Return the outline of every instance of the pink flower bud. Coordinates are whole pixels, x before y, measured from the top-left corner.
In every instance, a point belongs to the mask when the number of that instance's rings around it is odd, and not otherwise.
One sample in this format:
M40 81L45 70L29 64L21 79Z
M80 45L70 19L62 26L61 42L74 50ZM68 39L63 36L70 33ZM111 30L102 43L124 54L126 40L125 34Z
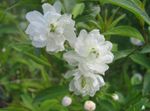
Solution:
M72 99L70 97L66 96L64 98L63 96L62 103L63 106L67 106L71 105L72 101Z
M88 111L94 111L96 108L96 104L92 101L88 100L90 101L86 101L84 105L84 109Z

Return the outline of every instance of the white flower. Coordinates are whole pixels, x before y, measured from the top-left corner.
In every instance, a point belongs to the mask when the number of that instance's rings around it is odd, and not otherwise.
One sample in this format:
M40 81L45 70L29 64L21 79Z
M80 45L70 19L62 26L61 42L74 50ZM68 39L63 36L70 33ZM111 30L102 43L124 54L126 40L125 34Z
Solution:
M89 101L86 101L84 105L84 109L87 111L94 111L96 109L96 105L93 101L87 100Z
M70 97L66 96L64 98L63 96L62 103L63 106L67 106L71 105L72 101L72 99Z
M119 98L118 94L114 93L112 96L112 98L116 101L120 100L119 99Z
M144 104L143 106L142 104L141 110L145 110L146 109Z
M135 38L130 38L130 42L134 45L138 46L142 46L143 44L143 42Z
M5 51L6 53L6 48L5 47L3 48L2 49L3 54Z
M66 15L68 14L61 15L61 6L60 2L56 2L53 6L47 3L43 4L42 6L44 14L39 13L41 12L36 11L32 11L26 14L26 18L30 23L26 30L26 33L29 34L30 38L32 41L33 46L38 47L36 48L46 47L46 50L50 52L54 52L63 51L64 49L64 44L65 40L68 40L71 46L73 46L76 36L74 30L76 29L74 28L75 22L71 19L71 15Z
M77 66L83 68L84 70L91 71L94 73L97 73L104 74L107 69L108 71L108 67L109 68L107 64L112 62L114 57L112 53L111 54L112 45L109 41L105 41L104 36L99 33L99 30L93 30L89 33L88 34L85 30L81 30L81 31L78 38L77 39L74 46L75 51L70 51L64 54L65 61L66 59L68 63L74 66Z
M86 72L76 69L77 70L70 71L67 73L66 73L65 77L67 78L73 76L74 76L74 77L70 83L69 86L69 90L74 92L77 95L87 96L86 95L94 96L97 91L101 89L99 88L102 87L105 83L102 76L88 72Z

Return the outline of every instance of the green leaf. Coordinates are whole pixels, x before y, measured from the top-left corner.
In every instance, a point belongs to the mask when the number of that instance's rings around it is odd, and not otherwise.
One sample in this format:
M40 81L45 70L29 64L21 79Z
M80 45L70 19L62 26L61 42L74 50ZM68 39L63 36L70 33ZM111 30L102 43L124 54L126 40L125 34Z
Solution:
M148 58L143 54L133 54L135 55L131 55L130 57L134 62L143 66L148 69L150 69L150 59Z
M134 51L134 49L128 49L130 50L125 50L114 52L115 57L114 60L114 61L119 59L127 57L128 55Z
M34 111L34 108L32 104L32 99L27 95L21 95L21 96L24 106Z
M112 51L118 51L118 44L113 43Z
M17 31L16 27L8 26L1 26L0 24L0 30L1 28L0 32L0 36L2 34L18 34L18 29ZM4 37L6 36L2 36L0 37Z
M148 102L149 100L146 98L142 98L135 103L131 105L130 106L127 110L126 108L126 111L141 111L142 106L144 105L145 106ZM144 110L143 109L143 111L144 111Z
M27 52L22 51L20 48L13 46L13 50L14 48L15 50L24 54L29 57L33 60L40 64L42 64L48 67L51 67L51 64L48 63L48 61L46 61L34 55Z
M105 35L117 35L126 37L130 37L131 38L132 37L138 39L142 41L144 41L143 37L140 32L136 29L130 26L117 26L119 27L115 27L103 33Z
M110 29L116 26L120 21L126 17L126 14L124 14L118 17L118 18L113 21L109 27Z
M50 99L52 100L47 100L42 102L40 105L40 109L44 111L69 111L64 109L66 108L67 110L67 108L60 104L61 103L60 100L56 99Z
M78 3L80 4L76 4L75 7L74 7L72 12L73 18L76 18L77 16L82 14L84 10L85 6L85 4L83 3Z
M150 53L150 45L146 45L141 51L141 53Z
M146 74L144 77L144 80L142 93L145 95L150 94L150 74Z
M23 108L20 106L11 106L7 108L0 109L0 111L29 111L27 109Z
M150 18L146 12L141 8L138 6L138 4L133 1L129 0L100 0L100 2L104 3L108 3L119 6L127 10L128 10L134 14L139 18L139 17L143 19L144 21L150 25Z
M38 104L38 102L50 99L53 99L57 97L63 96L68 93L68 88L65 86L54 86L43 90L38 93L34 100L34 102L37 102Z

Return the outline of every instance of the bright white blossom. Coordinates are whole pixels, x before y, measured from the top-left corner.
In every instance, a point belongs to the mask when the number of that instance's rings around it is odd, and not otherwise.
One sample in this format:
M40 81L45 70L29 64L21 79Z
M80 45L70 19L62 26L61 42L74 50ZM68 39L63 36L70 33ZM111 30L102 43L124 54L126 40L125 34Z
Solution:
M70 97L66 96L64 98L63 96L62 103L63 106L67 106L71 105L72 101L72 99Z
M77 95L87 96L86 95L94 96L97 90L98 92L100 89L105 83L102 76L94 74L90 72L86 72L76 69L77 70L69 71L70 72L66 73L65 77L67 77L65 78L73 76L73 78L70 83L69 88L69 90L74 92Z
M71 65L76 67L76 69L68 72L65 76L66 77L73 77L72 81L70 83L69 87L70 91L72 91L77 95L81 95L85 96L87 95L94 96L95 94L105 83L102 76L100 75L104 75L106 70L110 67L106 64L108 64L112 62L114 57L111 51L112 47L112 43L108 42L110 41L105 41L105 39L103 35L96 29L88 33L86 30L81 30L80 34L79 35L76 39L74 24L75 26L75 22L71 19L71 15L63 14L62 16L61 11L61 4L60 2L56 2L53 6L47 3L43 4L42 6L43 10L43 14L37 11L32 11L28 13L27 12L26 18L29 22L30 23L26 30L26 32L29 36L32 41L33 46L34 46L38 48L46 47L47 52L56 52L65 50L64 46L64 42L67 40L72 48L75 49L65 53L64 56L65 60ZM65 106L69 106L72 102L71 98L67 97L63 97L62 104ZM93 111L94 110L96 106L94 106L91 102L87 102L85 105L87 110Z
M2 48L2 51L3 53L6 52L6 48Z
M130 38L130 42L134 45L138 46L142 46L143 44L143 42L135 38Z
M64 44L65 40L68 40L71 46L73 46L76 36L74 30L76 29L74 28L75 22L71 19L71 15L69 15L65 14L61 15L61 4L60 2L56 2L53 6L51 4L45 3L42 5L43 11L45 13L41 14L40 12L36 11L32 11L26 14L26 18L29 22L30 23L26 30L26 32L29 36L32 41L33 46L38 47L36 48L46 47L46 50L49 52L54 52L63 51L64 49Z
M116 101L120 100L119 99L119 98L118 94L114 93L112 96L112 98Z
M104 36L100 34L99 30L95 30L97 29L93 30L89 33L88 34L85 30L81 30L81 31L78 38L77 39L74 46L74 51L69 51L66 53L64 55L65 61L66 59L68 63L74 66L77 66L84 69L84 70L91 71L94 73L104 74L107 69L108 71L108 67L109 68L107 64L112 62L114 57L112 53L111 54L112 45L113 44L108 41L105 41Z
M89 100L87 101L86 101L84 105L84 109L87 111L94 111L96 109L96 105L93 101Z
M145 110L146 109L145 105L142 105L141 110Z

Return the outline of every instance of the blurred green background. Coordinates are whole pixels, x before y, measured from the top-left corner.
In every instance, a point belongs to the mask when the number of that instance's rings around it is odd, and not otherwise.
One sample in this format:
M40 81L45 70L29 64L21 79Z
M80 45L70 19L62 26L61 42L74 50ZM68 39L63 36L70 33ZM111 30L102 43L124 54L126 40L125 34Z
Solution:
M62 58L63 53L49 54L44 49L38 49L33 47L29 38L25 33L25 30L28 24L25 18L26 13L33 10L37 10L42 12L41 5L46 2L53 4L56 0L0 0L0 111L72 111L84 111L83 107L85 100L93 100L97 106L96 111L150 111L150 18L149 20L150 12L150 0L103 0L60 0L62 4L62 13L70 13L73 15L73 19L76 21L77 35L81 29L91 30L97 28L105 35L106 39L111 41L113 44L113 52L115 55L114 63L110 64L110 68L107 72L105 77L106 85L92 98L87 96L85 97L77 96L69 92L68 88L69 80L64 79L63 75L70 67ZM72 106L67 107L61 106L61 98L68 94L73 100ZM140 46L133 45L130 41L131 36L132 37L142 40L142 36L144 40L144 45ZM116 101L112 96L115 92L120 98Z

